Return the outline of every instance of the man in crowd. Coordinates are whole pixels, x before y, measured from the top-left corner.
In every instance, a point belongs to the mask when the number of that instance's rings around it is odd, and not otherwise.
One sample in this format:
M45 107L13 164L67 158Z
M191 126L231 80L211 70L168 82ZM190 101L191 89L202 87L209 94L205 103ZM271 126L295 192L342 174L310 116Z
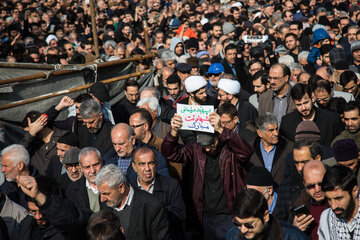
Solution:
M345 104L343 111L344 116L345 130L344 130L336 137L334 139L331 144L333 146L336 141L343 139L353 139L356 143L359 148L360 146L360 135L359 131L360 127L360 109L357 103L353 101L349 102L350 103Z
M159 201L152 195L141 190L135 189L128 184L125 176L122 170L113 164L110 164L103 167L96 177L96 184L98 188L101 200L103 202L109 207L115 210L123 228L127 239L154 239L169 239L169 224L165 209Z
M342 123L340 118L338 114L325 109L317 108L313 105L311 91L309 86L303 84L297 83L291 90L291 97L297 110L284 116L280 127L280 131L281 135L294 142L295 136L295 132L297 127L300 122L309 120L314 121L320 130L321 140L320 142L326 145L330 145L331 141L341 132L342 128Z
M83 127L79 128L76 134L79 142L79 148L89 147L93 147L99 150L102 155L109 151L112 147L111 142L107 140L110 139L110 133L112 125L109 121L104 118L100 103L96 101L91 99L92 100L87 100L82 103L81 104L79 109L84 125Z
M284 174L285 168L285 158L288 153L291 152L293 145L285 139L279 136L278 123L276 117L272 114L268 113L264 115L260 115L256 121L257 131L258 136L254 142L254 153L250 160L250 164L256 166L262 166L266 168L271 173L276 184L278 185L282 182Z
M197 143L180 146L178 143L178 133L179 129L182 125L182 119L180 115L175 114L171 122L171 130L166 137L162 145L162 153L169 161L184 162L190 161L194 164L193 197L198 217L202 222L205 236L205 239L219 238L222 239L226 237L226 232L231 226L231 220L230 209L233 199L234 193L241 190L245 187L244 179L245 167L252 153L252 148L235 132L221 126L220 123L220 118L216 113L211 113L209 121L219 135L211 134L198 134L197 139Z
M118 103L111 107L114 117L115 123L118 123L123 122L128 123L129 118L131 113L135 110L137 109L136 104L139 98L139 85L137 81L133 80L128 80L130 81L126 81L124 88L125 97Z
M230 103L234 105L238 110L238 117L239 125L242 129L243 128L246 122L249 121L254 120L257 118L258 114L256 109L247 101L242 100L239 98L240 88L240 84L238 81L224 78L221 78L218 84L218 92L217 96L219 101L220 101L220 105L226 103Z
M263 195L259 191L252 189L246 189L239 193L236 197L232 208L232 212L234 216L234 225L237 226L241 233L238 238L243 240L258 239L274 239L287 237L290 239L296 239L303 240L307 239L306 235L296 228L285 222L279 221L269 213L267 201Z
M257 72L253 75L252 80L253 88L255 93L254 94L250 96L249 101L258 111L259 108L259 101L258 103L259 97L260 95L265 92L270 88L270 84L268 79L268 75L267 72L262 70Z
M269 112L273 113L280 123L283 116L291 112L295 109L295 106L290 95L291 87L289 83L289 79L291 74L289 69L286 65L282 64L275 64L270 67L269 73L269 77L268 77L271 88L263 94L260 95L259 100L259 114L261 115L265 113L265 112Z
M344 71L340 76L340 83L342 87L343 85L343 91L350 93L353 95L357 102L359 102L360 98L360 89L359 87L360 81L357 76L353 71Z
M97 187L95 180L96 176L99 172L103 165L103 160L100 153L97 149L91 147L87 147L82 149L78 155L80 166L83 176L77 181L70 183L67 188L65 194L67 199L74 203L74 205L80 208L91 210L92 212L96 212L100 210L100 206L99 195Z
M137 174L136 182L130 182L135 189L139 188L154 195L156 199L163 203L169 219L169 230L171 239L184 239L184 231L182 225L186 218L185 207L180 185L176 180L169 177L163 176L156 174L157 164L158 164L156 154L153 149L146 147L141 147L136 149L133 156L132 166Z
M181 80L178 76L177 74L171 74L167 79L167 90L169 93L170 94L165 97L166 100L170 100L172 103L172 105L175 109L177 103L188 97L187 93L183 90L183 85L181 84Z
M135 148L145 145L139 141L136 141L136 137L134 131L132 127L124 123L119 123L112 128L111 135L111 141L114 147L108 153L104 155L105 164L114 164L118 166L126 175L130 181L136 178L136 173L132 167L131 161ZM157 172L161 175L169 176L166 161L162 155L156 151L159 165L158 164Z
M359 214L359 190L356 178L353 172L345 166L338 165L328 168L322 181L322 192L323 190L330 206L330 208L326 209L321 215L320 224L318 232L319 236L319 240L332 239L330 238L339 239L356 239L360 237L359 227L360 223L358 218Z
M56 177L56 181L59 185L61 189L65 192L67 188L71 183L76 181L80 179L81 178L83 173L82 172L80 168L79 159L79 157L80 149L73 147L66 152L63 159L62 164L66 172Z
M318 239L318 230L320 219L321 214L328 206L324 193L321 187L322 180L326 171L324 164L320 161L312 160L304 165L302 173L303 181L305 186L305 190L303 190L293 206L293 217L289 220L292 221L294 226L298 227L302 231L315 240ZM307 213L295 210L295 209L304 208L303 205L308 211Z

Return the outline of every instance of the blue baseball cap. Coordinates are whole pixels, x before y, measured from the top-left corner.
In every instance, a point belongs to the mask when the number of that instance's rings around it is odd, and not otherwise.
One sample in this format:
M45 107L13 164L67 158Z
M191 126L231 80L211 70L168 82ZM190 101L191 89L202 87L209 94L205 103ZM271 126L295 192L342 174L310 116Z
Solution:
M220 63L212 63L207 72L207 74L213 73L214 74L218 74L222 72L224 72L224 68L222 64Z

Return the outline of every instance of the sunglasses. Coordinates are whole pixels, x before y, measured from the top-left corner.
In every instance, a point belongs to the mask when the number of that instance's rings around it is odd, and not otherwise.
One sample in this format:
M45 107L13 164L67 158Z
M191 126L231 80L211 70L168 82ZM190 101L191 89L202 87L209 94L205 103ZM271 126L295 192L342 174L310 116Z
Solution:
M240 227L244 226L248 229L254 229L256 226L257 225L256 222L251 224L249 223L243 223L245 224L240 223L235 220L233 220L233 224L236 226L242 228Z
M305 186L307 188L305 189L311 190L309 189L314 189L317 184L320 188L322 186L322 182L317 183L309 184Z

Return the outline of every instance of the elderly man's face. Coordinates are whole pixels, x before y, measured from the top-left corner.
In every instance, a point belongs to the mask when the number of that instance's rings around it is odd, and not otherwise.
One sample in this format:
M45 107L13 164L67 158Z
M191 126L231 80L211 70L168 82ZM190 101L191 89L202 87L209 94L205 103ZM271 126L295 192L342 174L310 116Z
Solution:
M123 197L125 190L125 186L124 184L120 184L120 185L114 188L111 188L107 182L106 182L97 187L100 194L100 198L101 202L105 202L108 207L110 207L114 208L119 207L124 196Z
M111 141L112 139L113 146L118 155L118 156L123 158L131 155L132 152L134 148L135 142L135 136L130 137L126 129L120 128L115 128L111 133Z
M97 173L99 172L103 165L103 163L101 159L99 159L96 153L92 151L85 155L82 155L80 159L80 164L81 170L83 173L85 177L90 183L95 184L95 181Z
M157 164L156 156L154 156L154 153L149 151L150 152L138 153L137 153L132 164L133 167L138 176L138 181L143 185L147 185L151 183L154 179L156 174L156 170Z
M1 161L1 172L4 173L5 177L8 182L12 182L16 181L16 178L20 173L18 164L14 164L12 160L11 159L11 153L6 153L2 156Z

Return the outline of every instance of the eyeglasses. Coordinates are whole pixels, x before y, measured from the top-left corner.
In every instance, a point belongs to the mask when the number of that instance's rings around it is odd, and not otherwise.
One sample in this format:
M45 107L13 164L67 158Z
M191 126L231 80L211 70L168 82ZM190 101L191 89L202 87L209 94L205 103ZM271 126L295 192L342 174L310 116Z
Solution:
M276 81L281 79L285 76L277 77L270 77L269 75L268 79L269 81L274 80Z
M131 127L135 129L136 128L143 126L145 123L141 123L143 124L135 125L130 125Z
M316 101L321 102L325 102L329 101L330 97L326 97L328 98L318 99L320 98L316 98L315 97Z
M74 48L67 48L69 49L65 49L68 51L74 50Z
M80 168L80 166L77 162L76 164L64 164L64 167L68 170L74 168Z
M241 228L243 225L248 229L254 229L257 225L257 223L256 222L251 224L252 223L240 223L235 220L233 220L233 224L236 226Z
M306 187L305 185L306 189L311 190L309 189L314 189L316 185L320 187L322 186L322 182L317 182L319 183L307 184Z

